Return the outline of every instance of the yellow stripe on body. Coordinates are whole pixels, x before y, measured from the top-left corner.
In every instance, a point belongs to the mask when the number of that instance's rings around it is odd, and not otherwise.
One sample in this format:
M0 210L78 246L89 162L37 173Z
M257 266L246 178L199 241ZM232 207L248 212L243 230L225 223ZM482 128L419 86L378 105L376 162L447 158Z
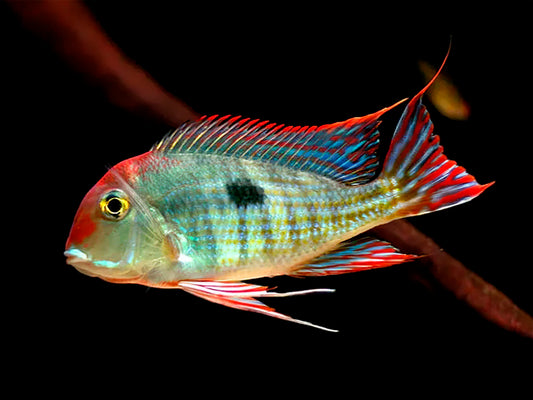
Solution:
M218 216L213 219L213 234L216 241L218 270L234 269L252 271L256 268L262 269L270 266L274 269L281 270L294 266L295 260L303 259L309 254L314 254L329 243L345 240L356 233L383 221L398 202L398 198L390 188L370 184L330 191L317 191L286 193L279 191L265 190L266 202L261 205L251 205L241 209L229 204L222 208L210 207L209 214Z
M228 267L234 267L238 265L240 252L239 247L239 214L228 208L219 209L215 207L210 207L208 212L212 215L217 215L217 221L214 221L213 234L216 242L217 252L218 254L216 267L222 270Z

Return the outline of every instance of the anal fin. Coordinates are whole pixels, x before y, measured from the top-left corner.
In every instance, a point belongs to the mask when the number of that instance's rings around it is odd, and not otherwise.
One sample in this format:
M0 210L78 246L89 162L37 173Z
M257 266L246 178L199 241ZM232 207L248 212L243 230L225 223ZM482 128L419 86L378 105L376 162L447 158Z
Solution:
M178 287L189 293L197 296L209 301L227 306L233 308L260 313L265 315L331 332L336 332L338 331L293 318L281 313L259 301L254 297L285 297L290 296L324 292L334 292L334 289L317 289L280 293L269 291L268 287L240 282L228 281L198 280L186 280L178 282Z
M320 276L342 274L377 268L387 267L393 265L414 260L420 256L401 253L389 243L384 241L368 237L363 237L344 242L330 252L316 258L301 268L291 273L292 276Z

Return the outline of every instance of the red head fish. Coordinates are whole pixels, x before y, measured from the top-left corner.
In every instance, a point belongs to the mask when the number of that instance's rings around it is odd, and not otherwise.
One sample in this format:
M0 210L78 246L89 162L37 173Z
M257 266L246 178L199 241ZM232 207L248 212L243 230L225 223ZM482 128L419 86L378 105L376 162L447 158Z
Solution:
M265 287L241 282L253 278L278 275L309 276L339 274L392 265L411 260L417 256L402 254L387 242L360 235L373 227L400 218L441 210L474 199L491 184L481 185L461 167L444 155L428 113L420 99L435 78L408 103L398 124L381 172L377 174L378 160L377 155L379 118L398 103L373 114L327 125L307 127L286 126L238 117L207 117L183 125L144 154L122 162L110 170L84 198L76 216L66 247L67 262L86 274L114 282L131 282L156 287L179 288L213 302L329 330L279 313L259 301L256 297L283 296L330 290L318 289L300 292L276 293Z

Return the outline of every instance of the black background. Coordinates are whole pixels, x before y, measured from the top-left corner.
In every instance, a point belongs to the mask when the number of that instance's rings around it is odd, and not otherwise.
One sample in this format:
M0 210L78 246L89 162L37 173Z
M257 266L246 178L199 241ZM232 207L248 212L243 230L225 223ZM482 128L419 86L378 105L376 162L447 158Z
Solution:
M532 394L532 341L494 326L450 295L412 279L416 264L335 277L299 279L281 277L260 281L287 290L326 287L338 289L335 294L271 300L267 303L294 317L341 330L333 334L211 304L178 291L149 289L133 285L115 285L84 276L65 264L63 250L73 216L85 192L115 163L145 151L171 128L112 106L101 92L65 64L44 41L26 30L5 4L0 4L2 125L4 144L4 211L8 218L4 287L8 295L5 329L12 334L5 344L18 349L14 373L34 377L50 370L55 377L42 384L51 387L70 373L95 383L116 381L116 373L130 383L176 389L185 387L194 376L225 391L259 382L255 389L269 393L279 381L284 394L293 389L302 395L324 389L333 397L370 390L377 395L502 394L510 398ZM469 121L450 121L428 106L447 156L462 165L482 183L497 182L473 202L410 220L451 254L509 296L521 308L533 315L531 238L532 32L531 10L510 3L472 8L465 2L395 6L350 4L339 6L324 4L302 8L259 3L252 8L161 2L89 2L89 6L108 34L130 58L149 72L163 86L202 114L237 114L289 124L323 124L370 113L415 93L425 84L416 66L420 58L438 66L447 50L450 33L454 41L446 68L473 110ZM388 112L381 129L385 150L401 110Z

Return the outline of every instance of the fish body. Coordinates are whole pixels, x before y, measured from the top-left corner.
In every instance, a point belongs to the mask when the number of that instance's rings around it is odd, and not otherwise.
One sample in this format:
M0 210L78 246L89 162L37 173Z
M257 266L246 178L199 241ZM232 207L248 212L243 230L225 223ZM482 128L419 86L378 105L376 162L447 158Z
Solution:
M286 293L271 292L265 287L242 282L249 279L278 275L311 276L337 274L387 266L411 260L417 256L403 254L386 242L358 235L373 227L398 218L434 211L467 201L479 195L488 185L479 185L471 175L444 156L427 111L420 100L430 83L407 106L399 122L381 172L377 174L378 161L377 156L379 118L398 103L373 114L319 127L290 127L237 117L207 117L183 125L144 154L124 161L111 168L84 198L75 218L66 247L67 262L86 274L114 282L135 283L156 287L179 288L211 301L235 308L258 312L291 321L326 329L279 313L258 301L256 297L283 296L330 290L324 289Z
M168 266L164 267L164 259L153 269L154 263L143 265L141 269L147 284L153 286L190 279L242 280L290 273L303 263L323 253L341 241L355 235L361 230L386 218L393 212L398 201L392 182L381 181L348 188L333 180L317 175L271 164L215 155L211 156L181 155L179 161L150 152L117 166L109 175L126 174L126 170L136 170L127 181L128 186L158 213L161 229L160 236L173 235L180 248L181 259L176 263L171 258Z

